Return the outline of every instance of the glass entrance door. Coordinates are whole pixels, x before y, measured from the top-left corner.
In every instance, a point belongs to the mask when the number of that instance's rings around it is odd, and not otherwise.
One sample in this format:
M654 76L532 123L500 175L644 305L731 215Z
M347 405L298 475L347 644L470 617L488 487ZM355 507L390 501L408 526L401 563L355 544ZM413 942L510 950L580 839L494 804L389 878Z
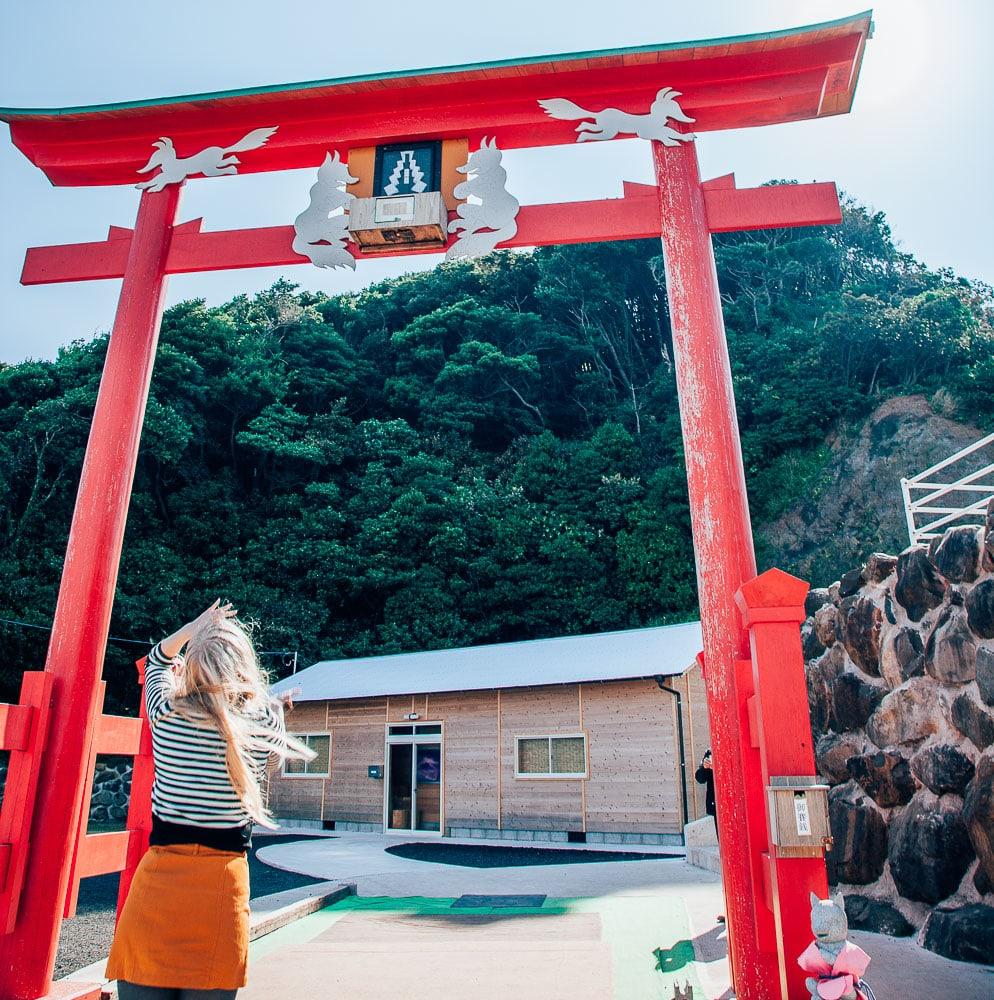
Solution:
M389 772L387 818L388 829L399 830L411 830L412 810L412 771L413 745L392 744L388 746L389 754Z
M442 761L441 724L401 725L387 727L387 769L385 795L385 829L401 832L441 833L442 827Z
M416 744L415 749L416 768L415 773L414 816L414 829L421 831L440 832L441 753L441 746L438 742L431 744Z

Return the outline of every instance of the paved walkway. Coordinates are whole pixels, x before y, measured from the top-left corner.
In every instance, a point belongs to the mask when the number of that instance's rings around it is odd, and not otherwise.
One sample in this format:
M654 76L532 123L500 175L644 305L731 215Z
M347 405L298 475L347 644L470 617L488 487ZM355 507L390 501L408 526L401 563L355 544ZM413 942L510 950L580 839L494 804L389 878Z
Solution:
M410 860L385 853L385 848L411 839L373 834L343 834L262 849L260 857L270 864L325 879L356 884L358 895L311 915L252 944L251 985L239 995L246 1000L323 996L333 1000L508 1000L672 1000L674 984L691 983L695 1000L730 998L725 934L714 918L724 910L719 877L686 864L683 858L506 868L468 868ZM869 977L879 1000L914 1000L947 996L962 1000L990 1000L994 995L994 970L944 959L916 946L913 941L857 932L851 936L874 958ZM465 895L537 895L545 898L514 906L499 905L507 900L473 900L478 905L465 906ZM661 853L666 849L623 846L624 852ZM509 842L460 841L506 847Z
M407 1000L502 1000L516 996L528 1000L672 1000L674 983L694 985L694 998L718 998L728 993L727 950L723 928L714 920L723 907L719 877L688 865L677 850L667 859L495 868L472 868L410 860L385 853L385 847L411 842L411 838L366 834L345 834L261 849L261 861L317 877L356 885L358 895L254 943L250 985L241 995L247 1000L263 1000L272 996L314 996L318 981L328 989L323 996L365 1000L402 996ZM460 896L543 896L539 906L464 906ZM618 845L625 853L666 854L666 848ZM522 846L583 851L582 845L542 844ZM509 842L472 840L459 843L507 848Z

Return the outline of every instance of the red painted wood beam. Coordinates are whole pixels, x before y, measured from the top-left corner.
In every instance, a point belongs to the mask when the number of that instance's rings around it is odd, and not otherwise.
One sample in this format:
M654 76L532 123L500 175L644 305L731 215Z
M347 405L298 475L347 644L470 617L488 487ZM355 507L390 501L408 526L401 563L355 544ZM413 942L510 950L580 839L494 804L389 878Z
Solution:
M670 86L682 92L681 108L696 119L695 130L701 132L813 118L846 112L851 105L863 47L871 27L869 13L835 22L769 34L672 45L548 56L533 59L313 82L85 108L43 109L0 109L0 119L10 124L13 143L57 185L135 184L137 169L147 161L153 139L171 136L180 156L234 141L251 128L273 124L280 128L267 145L243 158L240 174L318 166L328 150L430 138L466 138L475 144L483 135L496 136L502 149L575 143L575 123L549 119L536 102L551 97L566 98L594 111L613 106L644 114L660 86Z
M318 166L328 149L348 150L356 147L429 138L466 137L474 147L485 136L496 136L503 150L576 143L576 122L553 119L544 114L537 100L562 96L593 110L614 106L645 114L663 81L681 91L680 108L695 119L693 131L702 132L816 118L826 83L827 66L793 72L779 71L739 76L730 68L700 91L691 77L671 82L673 68L647 67L637 69L638 78L621 81L615 70L590 78L581 86L552 75L544 85L522 78L495 91L490 80L471 88L450 88L447 96L406 91L387 102L382 95L344 100L296 119L294 111L275 116L264 106L254 106L242 125L225 116L220 131L217 114L198 119L195 130L176 136L164 120L156 133L84 140L81 127L54 146L39 147L30 158L55 184L130 184L142 179L136 171L148 161L152 141L159 135L171 135L179 155L189 155L205 147L234 141L269 113L278 130L265 146L241 157L240 174Z
M0 750L23 750L29 745L32 723L35 717L36 710L28 705L2 703L0 707Z
M133 755L139 752L142 726L141 718L128 717L100 715L96 740L96 754Z
M130 831L122 831L87 835L81 838L78 850L76 871L79 879L122 871L126 864L128 848L131 836Z
M582 202L523 206L518 214L517 236L499 245L508 248L659 237L661 223L657 187L625 182L623 198ZM749 189L703 188L709 226L712 232L839 223L842 215L834 183L821 183ZM175 227L165 270L169 274L310 263L307 258L292 251L293 227L283 226L201 233L199 219ZM117 278L123 275L130 248L131 231L113 226L106 241L28 249L21 279L25 285ZM359 260L382 256L440 253L439 249L416 249L399 246L378 254L364 254L353 243L349 250Z
M779 185L748 189L714 188L704 190L708 227L712 233L771 228L784 228L813 225L834 225L841 222L841 208L835 183Z
M800 628L805 618L804 602L809 584L773 568L744 584L734 596L745 626L749 630L756 719L763 786L770 786L773 776L805 776L817 781ZM824 857L786 857L771 843L767 859L768 884L775 922L781 995L801 998L805 993L805 975L796 960L809 943L810 891L825 899L829 893Z

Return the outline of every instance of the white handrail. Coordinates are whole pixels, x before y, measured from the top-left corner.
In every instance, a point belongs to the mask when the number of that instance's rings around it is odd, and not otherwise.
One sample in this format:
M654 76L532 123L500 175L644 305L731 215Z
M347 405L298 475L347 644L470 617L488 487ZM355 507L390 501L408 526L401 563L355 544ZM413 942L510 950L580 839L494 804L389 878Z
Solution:
M911 545L919 544L940 536L943 530L956 522L967 524L983 524L987 507L994 498L994 463L988 463L956 480L943 482L933 478L936 473L994 444L994 432L910 478L902 478L901 483L906 518ZM977 494L975 499L965 499L960 503L950 494ZM937 515L944 515L919 524L918 515ZM923 495L915 496L913 491L928 491ZM936 506L934 502L941 499L945 506Z

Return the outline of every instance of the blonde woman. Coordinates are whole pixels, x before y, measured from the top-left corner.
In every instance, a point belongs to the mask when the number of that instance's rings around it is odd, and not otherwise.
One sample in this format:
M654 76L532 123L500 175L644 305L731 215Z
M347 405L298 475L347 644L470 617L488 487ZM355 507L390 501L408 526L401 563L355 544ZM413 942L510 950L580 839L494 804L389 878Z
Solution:
M154 770L150 848L138 868L115 935L107 966L107 978L118 980L119 1000L230 1000L245 983L249 925L248 851L254 822L273 826L262 799L260 782L270 755L310 759L314 753L285 733L282 701L271 698L251 640L229 604L216 601L208 610L157 645L147 657L144 698L152 731Z

